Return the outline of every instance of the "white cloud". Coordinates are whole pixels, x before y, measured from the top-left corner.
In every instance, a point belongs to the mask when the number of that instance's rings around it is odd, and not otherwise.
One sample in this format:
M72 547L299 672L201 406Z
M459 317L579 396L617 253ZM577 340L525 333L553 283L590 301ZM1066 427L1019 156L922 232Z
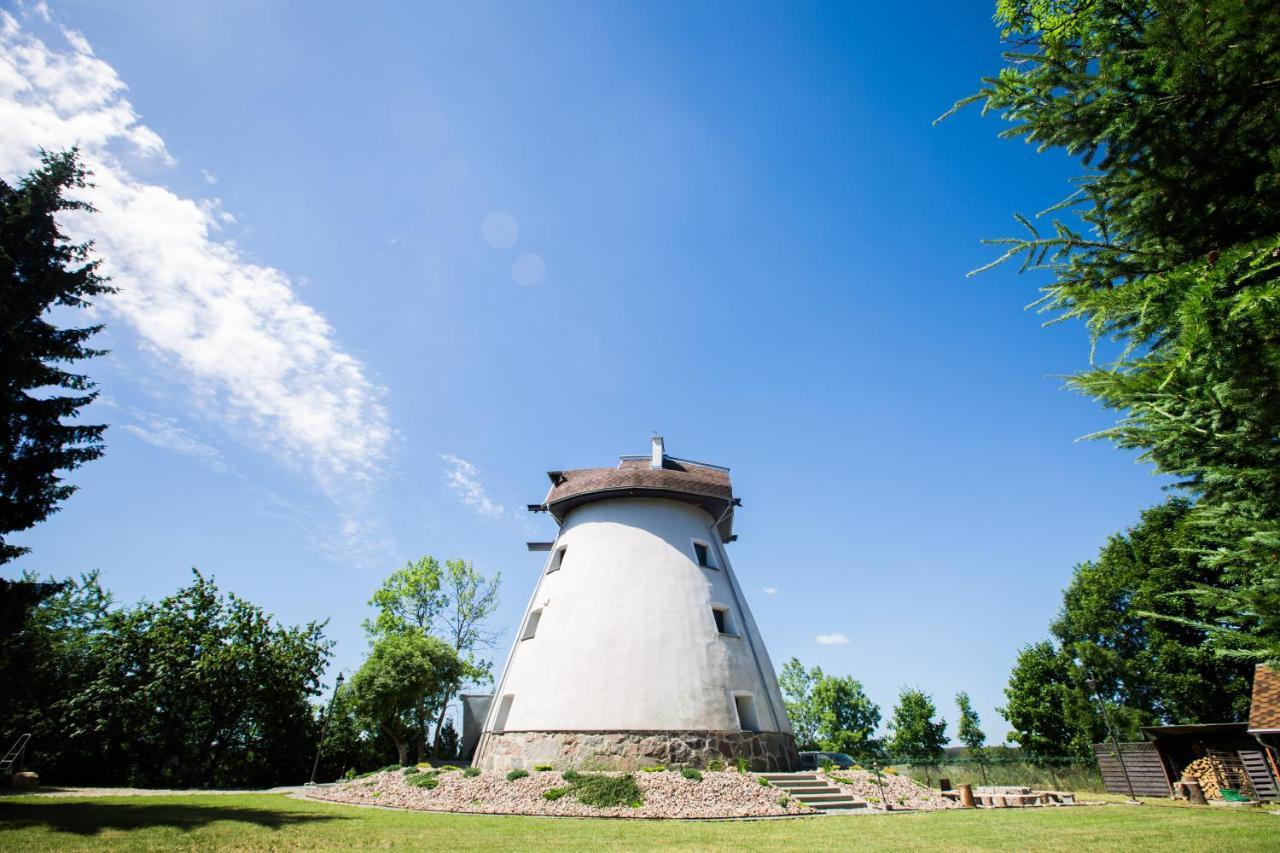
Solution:
M479 475L479 471L472 463L451 454L442 454L441 458L446 462L446 482L455 493L459 496L463 503L483 515L498 518L508 515L506 509L489 497Z
M777 587L767 586L762 588L763 591L766 595L771 596L775 595L778 591Z
M321 314L298 298L295 282L281 270L249 261L233 243L217 237L218 226L236 221L213 200L190 199L134 176L125 163L139 157L172 164L163 139L143 124L125 94L127 88L112 66L96 56L82 35L64 30L65 46L51 46L26 31L12 15L0 9L0 173L9 180L36 165L36 149L58 150L77 144L95 185L82 194L99 212L65 216L64 226L75 240L92 239L118 294L100 300L100 308L137 334L142 349L155 358L167 378L183 381L187 398L206 416L265 453L307 470L330 497L344 503L353 487L374 482L392 436L380 389L369 379L362 364L339 345L333 328ZM133 434L181 446L182 433L140 425Z
M840 633L827 633L817 635L814 639L815 642L822 645L844 645L850 642L848 637Z
M216 185L218 182L218 177L207 169L202 169L201 172L205 182L210 185Z
M121 425L122 429L152 445L191 457L217 471L224 472L229 470L219 450L203 441L184 428L174 419L134 409L129 409L137 422Z

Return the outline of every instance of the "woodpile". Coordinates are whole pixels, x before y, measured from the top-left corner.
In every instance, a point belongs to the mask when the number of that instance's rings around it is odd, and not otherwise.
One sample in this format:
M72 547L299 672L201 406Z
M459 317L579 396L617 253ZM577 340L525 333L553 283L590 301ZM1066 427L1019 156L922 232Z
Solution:
M1206 798L1221 799L1219 780L1223 774L1223 768L1220 760L1207 756L1196 759L1183 770L1181 775L1182 781L1193 781L1198 782Z

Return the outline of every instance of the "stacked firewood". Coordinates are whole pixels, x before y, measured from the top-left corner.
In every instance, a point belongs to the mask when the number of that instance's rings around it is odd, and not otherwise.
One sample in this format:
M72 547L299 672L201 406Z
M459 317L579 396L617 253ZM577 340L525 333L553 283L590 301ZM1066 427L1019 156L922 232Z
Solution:
M1215 799L1220 798L1219 780L1223 769L1218 759L1206 756L1196 759L1182 771L1182 781L1193 781L1198 782L1206 798Z

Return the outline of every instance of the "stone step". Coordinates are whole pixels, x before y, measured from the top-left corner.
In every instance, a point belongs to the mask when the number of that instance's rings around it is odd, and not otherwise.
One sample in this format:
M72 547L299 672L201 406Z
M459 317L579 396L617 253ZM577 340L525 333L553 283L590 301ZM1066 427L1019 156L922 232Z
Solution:
M815 804L829 802L841 801L850 799L850 796L836 789L831 790L811 793L807 792L791 794L794 798L807 804Z
M819 780L805 781L792 781L779 781L771 782L772 785L782 790L804 790L818 788L826 788L830 787L827 783Z
M766 774L758 774L763 778L773 783L789 781L818 781L816 774L806 773L764 773Z
M868 808L868 804L864 801L854 800L850 799L848 800L836 801L816 806L816 809L821 811L840 810L852 810Z

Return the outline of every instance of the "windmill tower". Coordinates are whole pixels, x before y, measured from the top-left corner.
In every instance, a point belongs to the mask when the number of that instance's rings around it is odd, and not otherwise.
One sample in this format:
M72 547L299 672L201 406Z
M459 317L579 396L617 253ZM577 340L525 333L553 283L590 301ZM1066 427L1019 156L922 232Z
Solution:
M708 761L746 758L755 770L789 770L797 763L795 743L772 665L723 547L731 541L735 499L727 468L667 456L662 438L655 435L649 456L623 456L616 467L548 472L552 485L544 503L529 509L549 512L561 526L554 543L530 543L530 547L549 552L492 704L475 755L475 765L493 769L592 765L627 769L660 763L704 766Z

